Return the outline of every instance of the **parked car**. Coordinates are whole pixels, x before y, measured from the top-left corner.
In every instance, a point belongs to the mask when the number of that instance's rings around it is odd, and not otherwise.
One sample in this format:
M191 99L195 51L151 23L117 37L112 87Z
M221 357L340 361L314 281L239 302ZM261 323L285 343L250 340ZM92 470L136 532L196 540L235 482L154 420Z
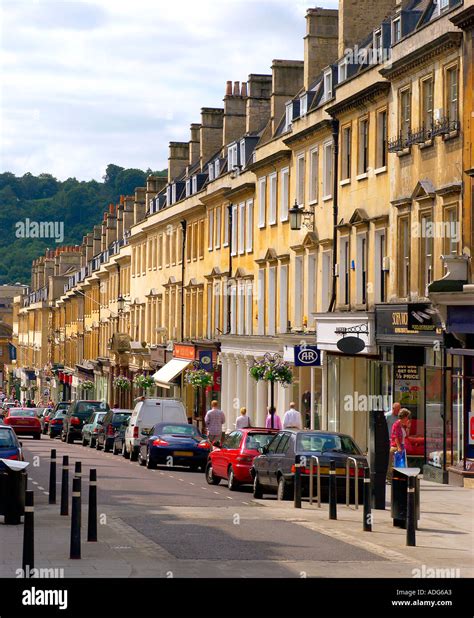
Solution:
M21 445L13 429L5 424L0 427L0 458L24 461L24 458Z
M124 442L126 429L129 423L130 417L129 417L116 429L112 449L112 453L115 455L122 453Z
M64 418L61 436L61 440L71 444L75 440L82 439L82 429L94 411L108 411L109 407L107 403L103 401L77 400L71 403Z
M4 419L4 424L10 426L14 430L17 435L31 435L36 439L41 439L41 424L34 408L10 408L7 413L6 417Z
M105 411L100 411L98 412L94 412L83 427L82 432L82 445L85 446L89 445L93 449L96 445L96 441L99 424L106 415Z
M158 464L167 465L177 465L189 467L194 470L205 468L212 445L199 431L194 425L183 423L162 422L157 424L150 430L142 431L142 437L140 441L138 460L141 465L145 465L149 468L155 468Z
M125 458L129 458L133 461L137 460L140 443L140 433L145 429L148 433L156 424L163 422L180 423L187 424L187 416L185 408L183 404L180 400L169 398L144 398L136 404L131 416L129 424L126 428L122 453Z
M123 425L124 421L128 420L131 416L133 410L123 409L112 409L104 417L98 427L96 446L97 450L104 448L105 453L112 450L116 431Z
M61 435L63 424L63 420L65 416L65 410L59 410L49 422L48 431L50 438L55 438Z
M243 484L253 484L251 472L253 461L260 453L259 449L263 449L274 437L278 430L273 429L245 428L247 429L236 430L227 435L223 442L221 447L214 448L210 454L206 470L206 479L209 484L216 485L223 479L228 480L228 488L233 491Z
M54 408L48 407L43 409L43 412L40 418L42 426L42 433L47 435L49 426L50 419L52 419L54 415Z
M309 495L310 456L319 456L321 479L321 499L326 502L328 491L329 469L330 460L336 460L336 475L344 478L346 473L346 462L349 457L353 457L358 462L359 502L363 498L363 468L368 465L367 459L350 436L333 432L317 431L285 430L279 432L268 445L263 447L262 454L254 459L251 473L254 481L254 498L262 498L264 493L276 493L279 500L290 500L294 494L294 477L296 457L301 456L303 465L301 469L302 479L302 495ZM345 483L339 482L337 491L338 501L345 501ZM351 483L350 491L352 501L354 494L354 483ZM351 465L351 477L355 476L354 469Z

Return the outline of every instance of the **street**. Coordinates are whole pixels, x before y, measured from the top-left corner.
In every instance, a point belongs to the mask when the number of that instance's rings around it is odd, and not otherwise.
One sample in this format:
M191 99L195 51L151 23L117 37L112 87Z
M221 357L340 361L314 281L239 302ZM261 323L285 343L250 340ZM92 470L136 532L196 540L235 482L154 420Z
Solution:
M263 500L254 500L250 486L231 493L224 482L217 486L208 485L203 474L180 468L147 469L120 456L43 437L40 441L24 438L25 459L31 462L29 469L29 488L35 490L36 567L64 569L64 576L127 577L413 577L412 570L423 564L461 565L462 577L472 574L472 558L466 550L469 529L462 528L465 522L460 508L444 513L451 523L451 532L429 525L425 533L418 532L418 548L404 548L404 532L387 526L389 511L376 512L374 534L361 533L361 512L339 506L338 522L328 522L326 504L320 509L305 503L302 510L294 510L292 502L279 502L271 495ZM70 463L69 478L71 484L75 461L82 461L82 560L69 561L70 517L60 517L59 512L62 456L68 454ZM22 526L12 527L0 526L0 538L3 548L0 569L1 576L13 576L21 563ZM88 478L90 468L96 468L98 479L98 543L86 543ZM48 505L49 461L51 447L57 450L57 505ZM433 513L445 511L444 505Z

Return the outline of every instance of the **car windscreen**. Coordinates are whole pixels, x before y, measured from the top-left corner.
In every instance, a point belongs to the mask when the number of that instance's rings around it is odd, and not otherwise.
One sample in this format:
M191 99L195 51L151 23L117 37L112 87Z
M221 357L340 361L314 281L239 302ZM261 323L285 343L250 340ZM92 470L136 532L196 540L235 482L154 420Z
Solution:
M35 417L35 410L33 409L13 409L13 407L10 411L10 416L15 417Z
M322 453L327 452L338 452L353 455L358 455L362 453L357 446L349 436L342 436L334 434L307 434L303 433L297 435L297 451L304 452L318 452Z
M164 424L160 424L154 427L156 433L163 435L179 435L197 437L201 437L201 435L198 431L195 426L191 425L182 425Z
M62 411L59 411L55 414L54 419L64 419L65 415L65 411L64 410L60 410Z
M272 440L276 433L261 433L249 433L246 439L245 448L251 450L257 450L267 445Z
M86 417L99 410L105 410L106 403L98 402L79 402L73 414L73 415L82 417Z
M131 413L114 413L112 419L112 423L115 424L122 424L130 418Z
M0 448L16 448L18 445L13 431L1 429L0 432Z

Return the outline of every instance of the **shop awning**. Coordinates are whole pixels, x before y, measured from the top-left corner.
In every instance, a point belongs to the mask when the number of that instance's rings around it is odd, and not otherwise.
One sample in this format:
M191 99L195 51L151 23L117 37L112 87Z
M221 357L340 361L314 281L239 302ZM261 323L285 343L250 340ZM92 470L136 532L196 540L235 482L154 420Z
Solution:
M170 383L189 366L193 362L188 360L173 358L154 374L153 377L157 385L166 388L172 387Z

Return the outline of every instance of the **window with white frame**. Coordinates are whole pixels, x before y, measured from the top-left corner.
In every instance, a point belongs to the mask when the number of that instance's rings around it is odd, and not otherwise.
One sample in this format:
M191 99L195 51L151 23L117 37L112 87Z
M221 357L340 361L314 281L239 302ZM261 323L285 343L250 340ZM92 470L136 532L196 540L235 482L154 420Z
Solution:
M271 225L276 224L277 220L277 173L275 172L269 176L269 224Z
M309 318L311 317L311 314L316 312L316 293L317 271L317 258L316 253L308 253L308 286L307 284L308 292L308 309L307 313Z
M439 5L440 11L443 11L448 9L450 5L449 0L439 0Z
M301 330L303 323L303 314L304 306L303 302L304 296L304 263L302 254L295 257L295 287L294 310L294 327Z
M434 255L433 254L433 236L422 232L419 245L420 271L420 289L419 291L421 296L428 296L428 285L432 282L433 278ZM431 211L422 213L420 217L421 229L424 230L430 230L433 222Z
M245 140L241 140L240 145L240 159L242 168L244 168L246 163Z
M258 272L258 335L265 335L265 268L260 268Z
M221 206L220 206L216 208L215 213L215 249L219 249L220 248L221 238Z
M238 229L237 210L237 205L232 205L232 226L231 224L232 229L231 242L232 244L231 249L231 255L233 256L237 255L237 246L238 238L237 233Z
M214 223L214 210L210 210L208 214L208 247L209 251L213 251L213 245Z
M280 221L287 221L289 216L289 168L283 168L280 172L280 198L279 202L280 208Z
M309 197L310 203L315 203L318 201L319 193L319 152L318 148L315 148L310 151L309 155L310 159L310 170L309 193Z
M350 250L349 237L345 236L340 238L340 248L339 271L339 285L340 305L349 305L350 299Z
M259 228L265 227L266 223L266 177L263 177L258 180L258 187L259 209Z
M208 171L209 181L213 181L214 179L214 166L212 163L208 165Z
M388 110L384 109L377 112L377 133L376 156L376 168L379 169L386 167L387 161L387 111Z
M332 98L333 94L332 74L332 70L328 69L324 74L324 101L327 101Z
M283 263L280 267L279 304L279 333L282 334L287 332L288 328L288 265Z
M237 335L244 335L245 319L245 285L243 281L239 281L237 289L237 303L238 307L237 324Z
M223 225L223 247L227 247L229 242L229 210L228 206L224 206L224 209L223 214L224 212L223 220L224 218Z
M368 142L369 136L368 127L369 123L368 118L364 118L359 120L359 137L358 148L359 146L358 155L358 173L359 175L368 173Z
M304 206L305 202L305 154L303 153L297 156L296 169L296 177L297 201L299 206Z
M196 193L197 191L197 177L195 174L192 178L192 193Z
M306 92L305 94L300 97L300 117L302 117L307 114L307 110L308 96Z
M384 260L386 256L386 233L385 228L381 230L376 230L374 241L375 256L374 273L374 294L376 303L381 303L386 302L386 272L384 269Z
M446 109L448 117L450 121L457 121L459 113L458 105L459 91L458 93L459 70L457 65L450 67L446 70Z
M276 266L270 266L268 270L269 275L268 290L268 302L267 306L268 310L267 321L267 334L273 337L276 333L276 273L277 269Z
M187 181L186 179L185 191L186 197L189 197L191 194L191 181L189 178Z
M351 176L351 142L352 136L351 125L342 128L342 138L341 165L341 180L349 180Z
M360 305L367 303L367 237L365 233L363 234L358 234L356 238L356 303Z
M382 54L383 46L382 31L379 29L374 32L373 39L373 47L375 55L374 61L378 62L382 62Z
M253 282L248 282L246 286L245 303L245 335L253 335Z
M293 114L293 103L292 101L286 104L285 113L285 129L286 131L290 130L291 126L292 126Z
M251 199L247 201L246 210L246 215L247 219L246 224L246 247L247 253L253 252L253 227L254 223L253 204L253 200Z
M411 88L405 88L399 92L399 115L400 113L399 123L400 133L403 139L407 139L411 129Z
M238 235L238 252L241 256L245 251L245 202L241 202L238 207L238 215L239 219L238 226L239 224Z
M323 159L323 199L329 199L332 197L333 183L333 146L332 141L329 141L324 144L323 150L324 154Z
M232 145L228 147L228 170L231 171L236 167L238 166L238 157L237 144L232 144Z
M322 257L322 288L321 293L321 311L325 312L329 309L331 291L332 271L332 256L330 251L324 251Z
M397 43L400 41L401 37L401 19L399 16L397 19L393 20L392 25L392 45Z
M221 294L221 282L215 282L213 287L213 291L214 299L213 297L214 312L213 310L214 316L214 332L221 329L221 318L220 314ZM226 330L224 326L224 331Z
M237 288L236 284L230 285L231 320L231 334L234 335L236 334L237 326Z
M218 159L216 159L214 165L214 177L217 178L220 174L220 160Z
M347 71L348 61L347 57L343 57L345 58L339 62L338 67L338 83L341 83L347 79Z
M213 339L212 326L212 306L213 292L213 288L212 284L208 284L207 289L207 335L208 339Z
M167 205L171 205L171 187L168 185L166 189L166 197Z

